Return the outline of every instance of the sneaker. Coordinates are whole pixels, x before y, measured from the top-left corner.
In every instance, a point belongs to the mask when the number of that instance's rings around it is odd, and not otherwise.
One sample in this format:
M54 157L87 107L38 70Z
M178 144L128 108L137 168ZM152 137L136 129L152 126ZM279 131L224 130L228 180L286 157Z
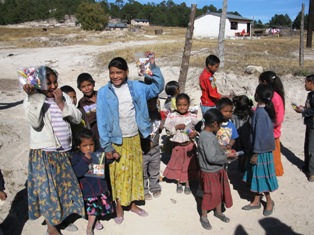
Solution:
M210 223L209 222L208 218L206 217L201 216L200 219L201 224L203 228L207 230L211 230L212 227Z
M314 175L310 175L308 179L309 182L314 182Z
M177 187L176 192L180 194L181 193L183 192L183 188L182 185L177 185Z
M186 195L192 194L191 193L190 187L185 187L184 192Z
M152 197L150 193L146 193L144 196L145 200L152 200Z
M153 193L153 197L156 198L160 197L161 193L161 191L159 190L154 192Z

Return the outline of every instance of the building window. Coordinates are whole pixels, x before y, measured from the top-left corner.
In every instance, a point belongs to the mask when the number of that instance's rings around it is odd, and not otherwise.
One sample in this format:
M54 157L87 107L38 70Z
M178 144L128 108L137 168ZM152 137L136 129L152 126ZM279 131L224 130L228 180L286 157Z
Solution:
M238 30L238 22L231 22L231 30Z

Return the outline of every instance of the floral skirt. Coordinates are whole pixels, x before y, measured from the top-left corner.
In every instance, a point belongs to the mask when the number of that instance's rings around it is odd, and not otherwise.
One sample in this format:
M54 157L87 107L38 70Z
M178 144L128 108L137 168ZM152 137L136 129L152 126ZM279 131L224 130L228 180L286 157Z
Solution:
M122 145L113 145L115 149L121 156L119 160L114 162L109 165L110 169L110 178L112 190L112 194L113 200L119 199L122 206L127 206L131 204L131 202L139 200L144 200L143 170L142 163L142 152L140 143L140 139L139 135L135 135L137 136L124 138Z
M68 215L75 213L82 216L85 216L84 207L84 203L81 191L78 181L71 166L68 153L55 151L49 152L39 149L31 149L29 153L28 178L27 190L28 192L28 201L29 219L36 219L42 216L48 221L48 223L55 226L61 223Z
M108 214L114 213L114 209L112 201L110 197L110 195L109 191L104 194L99 195L101 196L89 198L85 200L87 215L102 216L104 216Z

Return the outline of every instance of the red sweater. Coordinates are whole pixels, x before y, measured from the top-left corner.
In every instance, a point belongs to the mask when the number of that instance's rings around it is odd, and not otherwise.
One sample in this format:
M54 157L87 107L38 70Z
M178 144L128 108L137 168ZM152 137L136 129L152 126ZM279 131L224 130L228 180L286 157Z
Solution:
M215 106L215 103L221 98L221 94L218 93L217 88L215 82L215 78L214 78L212 73L210 72L205 68L204 69L199 78L199 83L202 93L201 100L201 104L204 106Z

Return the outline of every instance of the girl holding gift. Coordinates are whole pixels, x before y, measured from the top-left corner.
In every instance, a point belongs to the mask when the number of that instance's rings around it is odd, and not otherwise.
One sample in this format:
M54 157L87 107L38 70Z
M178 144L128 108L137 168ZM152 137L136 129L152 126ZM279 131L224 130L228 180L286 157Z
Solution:
M35 70L35 81L37 78L37 88L32 84L26 83L23 88L27 95L24 101L24 107L27 119L30 125L30 145L27 186L28 190L28 207L30 219L36 219L42 216L45 218L48 228L47 233L51 235L60 234L55 226L59 224L68 216L73 213L84 216L84 204L78 182L70 163L69 158L69 153L72 143L71 130L69 122L76 124L81 123L81 113L73 104L69 96L61 91L58 87L58 76L57 72L48 67L42 66Z
M92 162L91 152L92 153L95 151L96 141L92 131L88 129L84 128L77 134L76 140L78 152L75 153L71 159L72 166L75 173L79 180L80 186L82 190L84 199L86 212L88 216L88 223L86 231L86 235L93 235L93 228L100 230L104 227L97 218L97 217L106 215L114 212L110 194L105 178L93 177L88 177L85 175L89 170L89 166ZM118 153L114 153L112 158L118 159L119 157Z

